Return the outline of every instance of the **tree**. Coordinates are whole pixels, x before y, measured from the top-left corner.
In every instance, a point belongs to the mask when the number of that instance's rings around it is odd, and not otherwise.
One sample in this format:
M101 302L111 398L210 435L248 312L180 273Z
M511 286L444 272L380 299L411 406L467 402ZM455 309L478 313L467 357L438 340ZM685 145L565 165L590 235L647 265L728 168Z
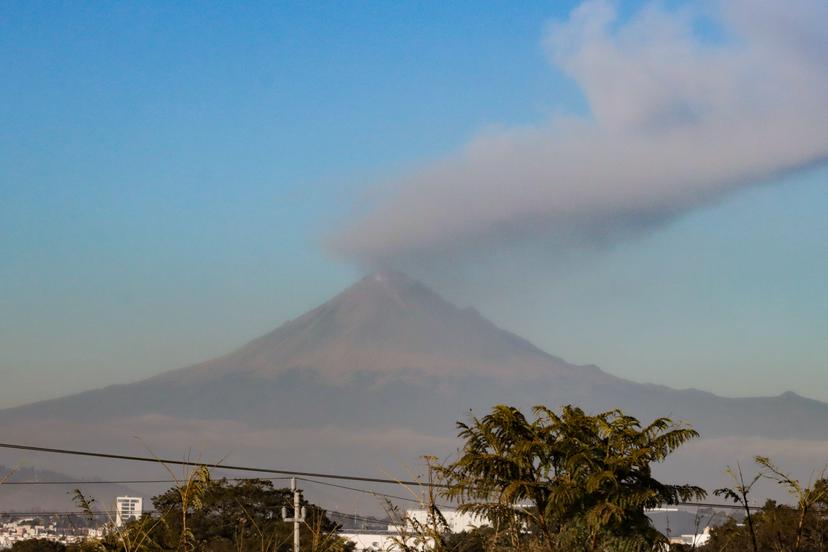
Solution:
M503 537L503 535L498 535L495 530L489 527L483 527L452 534L446 536L446 549L452 552L482 552L505 551L510 549L509 544Z
M746 524L739 523L733 518L720 526L713 528L710 533L711 538L701 550L705 552L720 552L752 550L754 535L757 548L760 552L770 551L777 552L792 552L796 546L799 515L797 509L768 500L762 507L753 513L754 528L753 532ZM820 516L811 511L806 518L805 525L806 529L800 540L800 552L821 552L825 550L824 545L826 536Z
M798 552L802 549L808 517L819 504L824 504L828 498L828 487L825 483L824 475L826 470L822 470L822 478L813 487L808 487L784 472L767 457L757 456L755 460L764 470L762 476L770 479L785 487L788 491L797 501L797 514L796 529L793 546L791 548L792 552Z
M670 419L660 418L645 427L636 419L617 410L589 415L579 408L566 405L559 414L543 406L534 408L535 420L529 420L516 408L499 404L487 415L458 425L464 444L458 459L440 470L447 484L445 497L459 502L460 510L487 517L497 533L507 528L514 549L567 550L597 551L606 549L655 550L667 540L652 527L644 509L705 497L705 492L696 486L663 484L652 476L651 464L662 461L677 448L698 435L693 429L675 424Z
M218 552L288 552L292 550L292 525L281 520L281 507L292 505L292 490L274 488L272 482L267 480L251 479L231 483L224 479L214 480L203 474L197 477L197 485L190 480L153 498L154 512L146 515L104 538L100 545L106 550L122 552L145 551L167 552L184 550ZM310 552L347 552L354 547L334 533L338 526L327 518L324 510L303 500L307 513L306 522L301 529L302 548Z
M749 483L746 481L740 464L738 462L736 470L729 466L726 468L726 472L733 481L735 485L731 488L721 488L714 491L714 495L724 497L743 507L747 521L751 544L753 552L758 552L758 548L756 530L749 502L749 496L752 489L762 476L761 472L756 474Z
M717 528L711 532L711 540L705 549L714 552L744 548L760 552L767 550L782 552L824 552L828 543L828 529L825 524L828 501L828 482L824 479L825 469L814 485L806 486L788 474L767 457L757 456L753 459L761 470L747 483L740 467L735 470L728 468L728 472L735 481L734 487L716 490L715 494L728 498L744 507L747 527L731 522ZM773 501L767 501L760 511L753 513L748 505L748 497L753 486L762 478L771 480L784 487L796 501L795 506L780 505Z

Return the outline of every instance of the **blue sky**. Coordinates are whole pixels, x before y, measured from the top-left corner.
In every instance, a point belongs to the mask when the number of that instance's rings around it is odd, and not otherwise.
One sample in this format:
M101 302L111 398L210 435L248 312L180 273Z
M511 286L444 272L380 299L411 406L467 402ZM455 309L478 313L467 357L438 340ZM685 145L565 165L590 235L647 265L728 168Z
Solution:
M303 3L4 3L0 8L0 335L0 407L143 377L220 354L318 304L359 276L360 264L331 255L324 243L352 219L364 194L387 178L450 156L490 129L521 128L563 113L591 119L593 109L576 78L552 61L544 41L550 21L566 19L578 2L359 2L331 5ZM819 163L704 204L639 239L624 241L603 252L579 253L564 271L537 267L531 282L501 269L498 287L491 280L465 285L436 275L430 281L457 302L475 304L494 321L573 361L598 364L618 376L679 386L695 386L730 395L773 394L789 389L827 401L828 249L828 170ZM722 41L715 23L700 20L697 40ZM620 20L643 9L641 3L620 4ZM687 8L683 3L668 3L668 13Z

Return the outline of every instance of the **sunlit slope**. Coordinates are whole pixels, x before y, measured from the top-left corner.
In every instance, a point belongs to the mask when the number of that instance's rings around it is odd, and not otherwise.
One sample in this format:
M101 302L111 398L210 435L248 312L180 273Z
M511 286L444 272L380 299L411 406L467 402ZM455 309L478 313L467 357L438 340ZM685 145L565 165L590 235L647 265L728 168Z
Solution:
M156 415L203 420L232 420L263 427L295 427L330 426L356 428L410 427L421 433L452 434L455 421L473 412L480 412L496 403L559 405L572 402L594 409L622 408L641 417L668 416L690 422L705 434L817 439L828 438L828 405L789 393L774 397L733 399L695 390L679 390L627 381L610 375L593 366L575 366L542 351L529 342L492 324L473 309L459 309L420 283L394 271L370 275L321 306L226 355L133 384L121 385L0 411L0 423L52 419L85 422Z

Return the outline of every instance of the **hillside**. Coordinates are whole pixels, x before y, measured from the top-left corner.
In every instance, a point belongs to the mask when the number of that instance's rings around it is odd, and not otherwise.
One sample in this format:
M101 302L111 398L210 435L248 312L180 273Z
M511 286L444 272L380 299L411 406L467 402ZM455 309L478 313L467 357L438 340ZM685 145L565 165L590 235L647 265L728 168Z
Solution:
M215 455L229 453L237 460L298 465L363 473L415 464L420 453L445 454L454 448L454 423L471 412L480 413L496 403L561 405L572 402L594 410L619 407L641 417L667 416L692 423L706 439L732 439L712 450L723 457L711 469L720 475L724 462L732 462L734 454L787 450L784 443L792 439L808 441L802 465L820 466L828 456L823 445L828 438L828 404L787 393L765 398L723 398L707 392L636 383L615 377L593 366L576 366L542 351L525 340L492 324L475 310L457 308L421 284L395 272L370 275L321 306L222 357L132 384L120 385L0 411L0 439L42 443L87 444L93 448L146 452L146 448L179 455L189 447Z
M95 500L93 505L95 510L114 510L115 497L128 495L133 496L141 496L141 492L124 486L92 480L83 480L61 473L29 467L10 467L0 465L0 512L52 512L75 511L77 508L72 499L74 489L80 489L87 497ZM37 482L31 485L27 482ZM57 481L61 484L51 484Z
M325 304L222 357L133 384L120 385L1 411L0 419L6 422L51 419L86 421L152 414L187 418L242 420L253 423L317 425L333 419L344 426L387 425L406 421L441 433L469 408L478 411L500 401L526 405L576 403L596 408L622 407L644 416L668 415L694 423L708 434L828 439L828 405L787 393L776 397L728 399L697 390L677 390L661 386L634 383L610 375L593 366L575 366L542 351L529 342L492 324L473 309L458 309L421 284L395 272L370 275Z

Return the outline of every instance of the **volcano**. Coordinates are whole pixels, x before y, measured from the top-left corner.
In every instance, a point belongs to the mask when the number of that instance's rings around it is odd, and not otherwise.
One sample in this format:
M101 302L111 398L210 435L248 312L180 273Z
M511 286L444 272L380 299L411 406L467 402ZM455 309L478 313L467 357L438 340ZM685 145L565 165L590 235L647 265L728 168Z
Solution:
M424 453L442 454L454 447L455 422L487 411L493 404L504 403L519 406L576 404L590 410L620 408L643 419L665 416L692 424L706 438L771 439L780 450L793 440L810 443L811 457L824 462L828 432L828 404L787 393L776 397L726 398L695 389L680 390L623 380L590 365L575 365L544 352L526 340L493 324L472 308L460 309L420 283L394 271L371 274L319 307L224 356L135 383L119 385L0 411L0 438L59 444L91 443L96 449L136 450L132 436L138 436L164 451L189 446L211 451L217 447L249 460L280 458L328 469L334 464L364 473Z

